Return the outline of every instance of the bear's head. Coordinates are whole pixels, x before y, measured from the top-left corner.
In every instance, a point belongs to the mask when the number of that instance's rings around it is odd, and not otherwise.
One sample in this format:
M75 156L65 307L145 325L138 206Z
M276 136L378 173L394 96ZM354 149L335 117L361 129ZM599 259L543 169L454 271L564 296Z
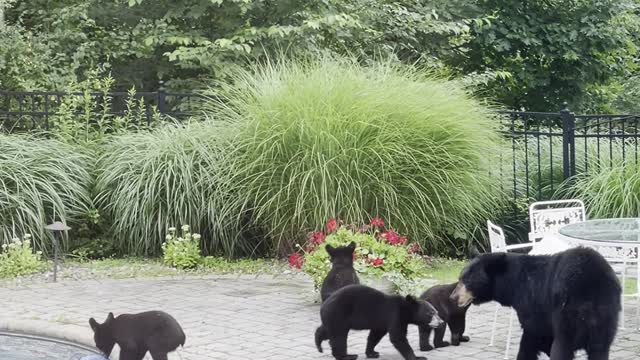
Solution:
M438 315L437 310L430 303L426 301L421 299L417 299L411 295L407 295L405 299L410 311L409 317L410 317L409 323L417 325L426 326L430 327L435 328L441 325L443 321Z
M115 320L113 313L110 312L107 317L107 318L103 324L99 324L94 318L89 318L89 323L94 333L94 340L97 348L107 357L110 355L115 344L115 340L112 334L113 334L112 329L114 320Z
M465 267L461 273L457 286L450 295L450 299L458 304L459 307L464 307L472 304L480 304L495 300L495 286L497 278L504 273L507 265L506 253L491 253L489 254L483 254L476 257Z
M356 247L355 242L351 242L349 245L345 246L338 247L334 247L328 244L326 246L326 250L330 257L332 265L335 267L353 267L353 254Z

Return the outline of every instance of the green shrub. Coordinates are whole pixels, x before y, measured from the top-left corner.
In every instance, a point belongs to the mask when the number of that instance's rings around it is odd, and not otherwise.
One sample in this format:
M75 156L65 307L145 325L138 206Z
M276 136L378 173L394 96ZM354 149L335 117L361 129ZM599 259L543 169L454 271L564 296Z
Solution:
M575 177L575 181L569 183L568 191L571 195L584 201L591 218L640 217L640 166L631 160L627 163L616 162L611 166L602 167L597 170L593 169L591 173L586 173Z
M5 242L2 246L2 250L0 253L0 277L14 277L22 275L27 275L43 269L45 264L42 260L42 252L38 251L35 254L31 246L31 234L25 234L22 241L18 238L14 238L7 244Z
M192 269L198 266L201 261L202 257L200 253L200 240L201 236L198 234L191 234L189 225L183 225L181 229L183 233L179 236L176 232L176 227L169 228L166 240L162 245L164 263L178 269Z
M98 159L96 186L96 203L107 223L111 224L110 232L118 249L132 255L157 254L164 239L166 229L176 223L191 224L194 230L207 236L226 231L219 218L220 202L225 200L218 190L220 171L220 162L226 151L220 139L228 128L211 124L192 124L185 127L168 126L149 133L134 133L116 136L103 148L103 155ZM219 250L216 236L211 236L210 249Z
M73 146L56 141L16 135L0 135L0 242L6 242L17 234L32 234L35 240L34 247L44 252L49 244L50 234L44 230L44 226L56 220L63 220L70 224L77 223L85 218L91 203L89 193L91 178L89 171L91 164L90 158Z
M272 248L285 252L309 229L318 228L325 219L337 216L348 222L358 221L369 214L376 214L397 225L399 231L424 244L431 250L447 251L452 245L451 239L469 239L473 231L497 207L496 180L487 173L497 138L491 109L470 97L458 83L431 78L414 69L385 62L363 68L354 61L324 57L318 60L283 61L236 74L233 86L223 89L224 101L213 101L209 108L220 120L241 125L227 179L225 193L230 195L224 211L240 222L248 217L266 231Z

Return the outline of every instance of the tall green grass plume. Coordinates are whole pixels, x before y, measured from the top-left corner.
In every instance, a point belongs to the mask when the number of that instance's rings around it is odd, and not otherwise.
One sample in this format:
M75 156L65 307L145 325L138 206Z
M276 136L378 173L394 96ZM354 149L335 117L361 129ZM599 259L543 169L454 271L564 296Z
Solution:
M211 239L210 243L204 244L206 249L232 254L234 249L224 249L216 241L222 237L212 235L226 232L219 217L220 203L227 200L219 190L221 172L220 164L227 151L223 135L231 128L207 123L182 126L166 126L149 133L132 133L116 136L105 146L102 157L98 160L96 186L96 203L111 225L110 231L118 248L126 253L139 255L158 254L169 228L177 224L191 224L193 229Z
M599 218L640 217L640 165L631 160L625 163L620 161L609 166L601 167L597 171L594 167L591 172L575 176L574 181L568 182L569 189L564 189L573 196L585 202L590 217Z
M222 121L241 125L225 183L225 193L233 194L225 205L226 216L235 217L238 223L248 216L263 228L272 248L281 252L290 250L306 231L320 227L326 219L336 216L350 223L371 216L382 216L401 231L433 251L448 251L452 244L461 247L468 241L476 226L486 220L498 205L497 180L489 175L489 167L497 150L497 136L492 109L471 97L458 83L432 78L415 69L384 61L365 68L352 60L324 57L316 60L284 60L256 67L251 71L236 73L232 86L224 90L224 101L212 101L207 109Z
M59 219L73 226L86 218L91 202L89 191L91 180L89 170L92 165L91 159L73 146L58 141L18 135L0 135L0 243L9 243L12 238L31 234L33 245L37 250L46 251L50 243L50 235L43 227Z

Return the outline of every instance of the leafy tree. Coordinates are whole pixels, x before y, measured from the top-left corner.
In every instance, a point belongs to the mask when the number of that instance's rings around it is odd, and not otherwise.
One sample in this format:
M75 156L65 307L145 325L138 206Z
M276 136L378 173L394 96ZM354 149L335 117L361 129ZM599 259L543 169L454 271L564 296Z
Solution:
M493 19L487 23L474 23L468 53L456 63L463 73L489 68L509 72L512 76L508 81L499 83L489 88L489 94L510 108L523 108L531 110L556 110L564 100L575 104L581 102L590 86L605 84L613 78L634 67L632 61L637 53L634 35L638 28L638 17L633 14L635 3L630 0L555 0L525 1L475 0L483 13L492 15Z

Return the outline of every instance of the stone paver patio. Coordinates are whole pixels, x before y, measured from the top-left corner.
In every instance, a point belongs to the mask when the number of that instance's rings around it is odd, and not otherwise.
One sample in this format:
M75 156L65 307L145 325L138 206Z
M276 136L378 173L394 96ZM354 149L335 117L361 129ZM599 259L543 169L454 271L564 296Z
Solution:
M179 355L185 360L230 359L332 359L328 343L324 344L325 354L318 353L313 342L313 333L319 322L319 305L313 303L310 295L311 283L303 278L274 278L270 276L212 276L203 278L193 278L65 281L55 284L35 284L0 288L1 303L0 318L16 320L37 320L63 324L72 324L83 327L90 333L87 321L92 316L102 322L110 310L116 314L158 309L172 313L182 325L187 335L186 345ZM466 334L472 338L470 342L458 347L449 347L424 353L416 351L432 360L456 359L461 360L503 359L509 312L506 308L500 312L495 346L487 347L495 305L489 304L469 309ZM628 306L627 330L620 330L611 354L611 360L636 359L640 357L640 332L632 329L635 325L634 308ZM367 332L351 332L349 344L350 352L359 354L363 360ZM382 359L397 360L402 359L385 336L378 348ZM517 352L520 333L516 318L510 358L514 359ZM410 326L410 343L418 351L417 328ZM180 359L174 353L171 359Z

